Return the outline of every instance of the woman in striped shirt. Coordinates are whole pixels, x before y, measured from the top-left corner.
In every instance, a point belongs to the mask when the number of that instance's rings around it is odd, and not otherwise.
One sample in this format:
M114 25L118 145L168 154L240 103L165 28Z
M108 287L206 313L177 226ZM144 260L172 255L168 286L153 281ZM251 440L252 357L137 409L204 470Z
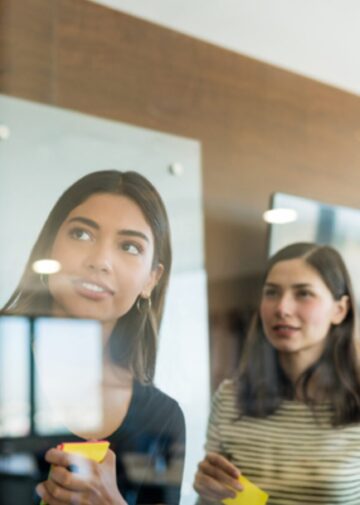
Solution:
M205 458L199 465L194 485L203 502L216 502L233 497L244 488L237 479L242 474L269 494L268 505L327 504L360 504L360 381L358 351L355 333L356 308L349 275L339 254L330 247L298 242L284 248L270 259L265 275L259 308L251 326L237 376L234 380L224 382L215 395L209 423Z

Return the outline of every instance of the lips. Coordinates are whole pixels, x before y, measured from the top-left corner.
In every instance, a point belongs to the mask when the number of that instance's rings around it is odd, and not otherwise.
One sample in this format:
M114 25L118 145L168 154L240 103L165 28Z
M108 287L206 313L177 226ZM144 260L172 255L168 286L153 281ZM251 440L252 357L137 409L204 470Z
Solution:
M101 300L110 296L114 296L114 291L107 285L103 283L87 279L77 279L73 281L76 292L82 296L94 300Z
M83 288L94 292L104 292L108 291L108 290L101 286L97 284L86 282L82 282L81 284Z
M273 331L277 334L281 336L290 336L300 330L300 327L282 323L279 323L272 326Z
M273 329L277 330L278 329L289 329L296 330L300 328L295 326L284 324L277 324L273 326Z

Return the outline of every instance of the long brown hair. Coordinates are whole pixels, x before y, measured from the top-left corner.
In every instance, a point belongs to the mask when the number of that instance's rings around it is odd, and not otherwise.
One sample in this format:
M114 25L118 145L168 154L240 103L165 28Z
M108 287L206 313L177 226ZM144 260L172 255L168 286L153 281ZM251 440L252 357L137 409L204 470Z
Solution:
M339 325L332 325L327 336L324 352L317 362L304 371L294 386L280 366L278 353L268 341L263 330L259 309L255 314L249 331L243 355L239 367L237 378L238 401L241 414L256 417L265 417L275 412L284 399L294 399L296 387L301 386L304 402L315 411L318 404L325 399L330 405L332 412L332 425L337 426L360 421L360 385L358 355L356 340L356 307L350 277L340 254L334 248L310 243L294 243L280 250L269 260L263 279L263 285L274 265L281 261L301 258L317 272L330 291L335 300L340 300L345 294L349 299L349 308L345 318ZM315 397L310 395L309 389L310 381L316 375L316 386Z
M162 318L165 295L171 267L171 257L170 230L166 210L158 192L148 180L137 172L122 172L114 170L106 170L88 174L77 181L65 191L55 204L48 217L34 245L19 284L5 305L3 311L17 314L36 315L51 314L52 304L52 297L47 287L38 274L33 271L32 266L35 261L49 257L56 236L61 225L72 210L94 194L105 193L127 197L134 201L141 209L145 219L152 229L154 240L154 248L153 269L159 264L163 264L163 273L151 296L151 307L142 307L143 304L134 304L127 314L119 318L110 339L111 354L115 362L130 369L136 378L142 382L152 382L155 370L158 330Z

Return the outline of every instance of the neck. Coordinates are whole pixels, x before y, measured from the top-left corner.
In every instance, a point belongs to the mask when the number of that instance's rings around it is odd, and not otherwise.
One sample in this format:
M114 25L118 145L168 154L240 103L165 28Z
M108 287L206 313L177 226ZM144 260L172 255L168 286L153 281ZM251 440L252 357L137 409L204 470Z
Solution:
M124 388L132 387L133 375L129 369L116 364L113 361L110 354L109 340L113 330L114 326L113 324L110 325L106 323L102 325L102 340L103 344L102 361L103 370L102 381L103 386L108 387L126 387Z
M103 360L103 367L102 380L101 382L102 386L112 388L110 387L123 388L131 388L133 383L133 375L130 370L123 367L118 366L114 364L109 360Z
M314 348L302 350L297 352L286 352L280 353L279 358L281 366L287 376L294 385L295 385L301 375L309 368L317 362L320 358L323 352L323 346L319 346L318 348Z
M116 323L112 322L101 322L102 340L104 349L106 348L112 333L114 329Z

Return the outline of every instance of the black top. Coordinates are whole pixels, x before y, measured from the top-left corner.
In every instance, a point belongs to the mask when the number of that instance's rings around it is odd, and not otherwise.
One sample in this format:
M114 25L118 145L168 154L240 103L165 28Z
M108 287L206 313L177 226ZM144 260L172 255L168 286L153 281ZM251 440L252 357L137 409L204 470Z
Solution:
M151 504L155 503L178 504L180 497L180 489L183 470L185 446L185 424L183 414L177 402L153 386L145 386L135 381L132 397L126 417L121 425L108 439L110 446L117 456L117 463L118 485L121 493L129 505L136 504Z
M161 503L172 505L178 505L180 498L180 490L184 464L185 442L185 425L183 413L177 402L152 385L143 385L135 381L132 396L127 413L120 427L107 439L117 458L117 485L128 505L148 505ZM22 475L5 472L0 468L0 504L15 505L26 505L40 502L39 497L34 498L34 489L37 483L47 479L49 467L43 456L47 450L61 442L82 441L79 437L67 434L59 437L40 437L24 440L23 447L20 440L14 446L14 452L26 453L36 458L37 470L30 475ZM10 448L3 441L2 446Z

